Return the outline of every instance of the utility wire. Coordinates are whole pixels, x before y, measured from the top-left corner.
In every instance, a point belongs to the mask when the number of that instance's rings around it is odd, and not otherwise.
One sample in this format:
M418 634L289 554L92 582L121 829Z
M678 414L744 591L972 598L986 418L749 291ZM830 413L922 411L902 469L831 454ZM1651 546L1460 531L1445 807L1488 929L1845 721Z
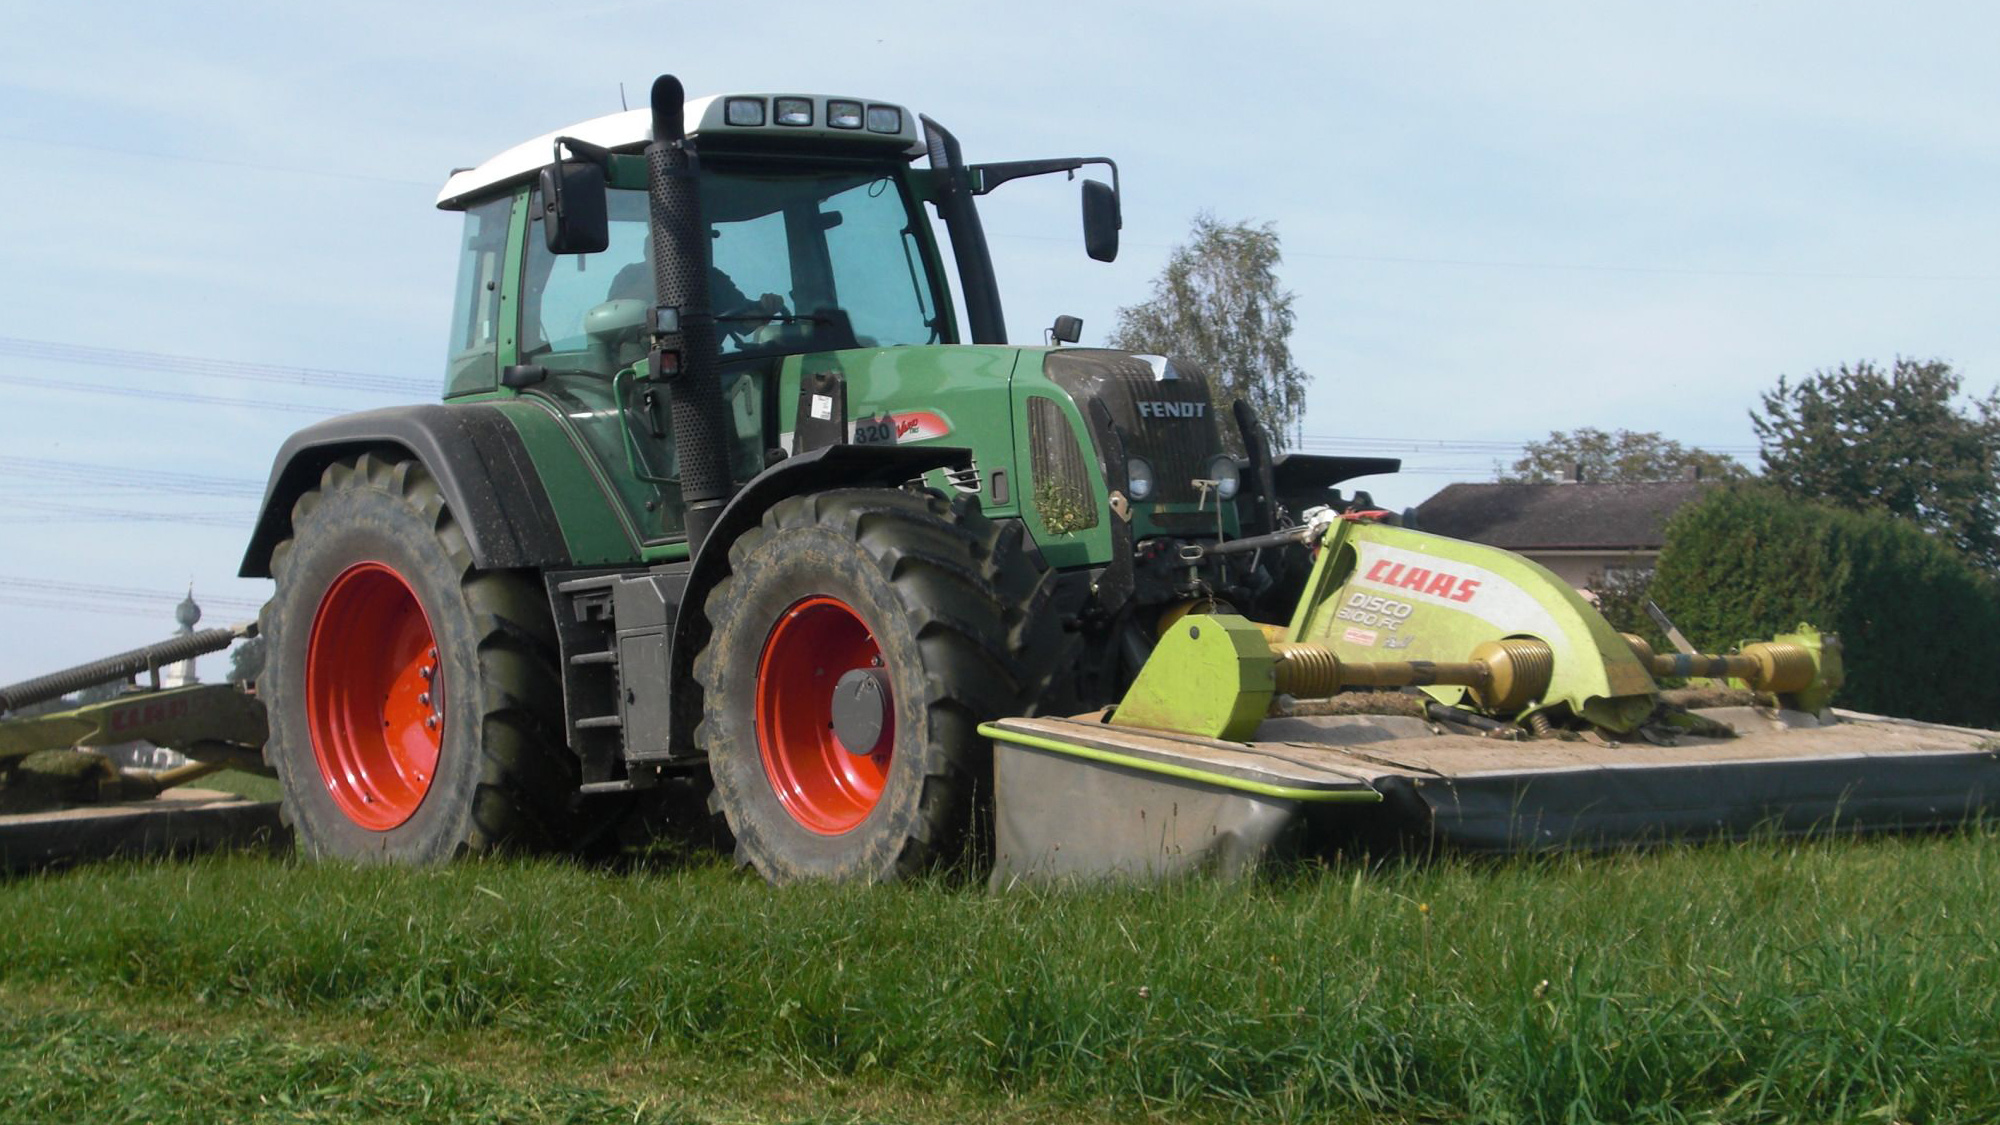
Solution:
M0 456L0 476L36 479L97 488L130 488L187 495L208 496L261 497L264 481L247 479L11 456Z
M98 521L153 522L242 528L253 523L253 513L246 510L232 513L212 512L180 512L92 507L0 495L0 506L52 514L28 516L0 516L0 521L11 523L60 523Z
M1933 282L1967 284L2000 284L2000 275L1980 273L1892 273L1850 270L1711 268L1559 262L1346 253L1290 247L1281 252L1287 258L1454 269L1743 278L1763 280L1816 280L1886 282ZM987 237L997 240L1076 243L1077 236L1028 234L988 228ZM1157 250L1178 250L1179 244L1122 239L1121 246Z
M0 336L0 355L126 369L163 372L271 384L340 388L433 397L439 385L431 380L342 370L267 364L137 350L104 348L14 337Z
M1285 251L1288 257L1379 264L1445 268L1743 278L1766 280L1819 280L1993 284L2000 281L2000 275L1977 273L1891 273L1834 270L1713 268L1523 261L1393 255L1376 255L1293 249ZM98 145L13 134L0 134L0 140L38 148L51 147L104 154L262 171L272 173L425 188L439 187L443 181L407 179L304 166L271 164L196 155ZM987 237L1013 241L1075 242L1074 236L1042 235L990 230ZM1174 244L1125 239L1124 246L1152 249L1171 249Z
M69 598L83 598L101 602L134 602L138 603L176 605L187 596L187 592L84 583L65 582L16 576L0 575L0 593L22 596ZM255 612L263 606L263 599L211 595L196 598L204 610L211 609Z
M0 384L66 392L237 408L306 414L326 417L348 412L350 407L328 407L207 395L191 392L170 391L148 388L79 384L44 378L0 375Z
M443 181L421 181L303 166L279 165L195 155L87 144L79 142L0 133L0 141L7 141L38 148L52 147L120 156L125 156L325 178L431 188L439 186Z
M93 601L86 599L25 596L0 591L0 605L28 609L39 609L146 618L162 620L163 612L160 606ZM225 616L228 621L248 620L256 614L239 611Z

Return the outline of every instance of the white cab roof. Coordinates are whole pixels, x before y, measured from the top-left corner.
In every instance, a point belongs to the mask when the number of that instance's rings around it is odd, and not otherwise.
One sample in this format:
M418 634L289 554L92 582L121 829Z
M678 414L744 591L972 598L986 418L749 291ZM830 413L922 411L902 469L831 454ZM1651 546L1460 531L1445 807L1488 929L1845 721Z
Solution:
M911 158L926 152L914 117L906 108L878 101L822 95L748 93L706 96L684 103L689 136L768 138L774 141L805 140L851 144L860 149L890 149ZM525 178L552 162L555 137L566 136L617 151L638 151L652 141L650 108L614 113L558 129L504 150L476 167L452 173L437 196L438 207L456 210L491 187ZM894 110L899 116L896 132L829 126L829 103L855 103L867 110ZM811 102L810 125L776 125L773 108L779 99ZM767 108L758 125L730 125L726 119L726 103L759 100Z

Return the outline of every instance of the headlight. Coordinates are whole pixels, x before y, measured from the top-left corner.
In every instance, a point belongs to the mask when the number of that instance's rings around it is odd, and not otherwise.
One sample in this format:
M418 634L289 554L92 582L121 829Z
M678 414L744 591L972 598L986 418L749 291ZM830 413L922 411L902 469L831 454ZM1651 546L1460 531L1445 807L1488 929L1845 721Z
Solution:
M863 124L863 110L862 103L853 101L831 100L827 104L827 122L830 127L842 129L861 129Z
M1225 454L1216 457L1209 463L1209 478L1216 482L1216 493L1223 500L1233 499L1240 489L1241 480L1240 467L1235 459Z
M1128 484L1131 498L1135 500L1146 500L1152 492L1154 484L1152 467L1143 457L1131 456L1127 462Z
M791 126L810 126L813 122L813 103L809 98L781 98L775 100L774 120L777 124Z
M891 134L901 133L903 127L902 112L899 107L880 105L868 105L866 113L866 127L871 132Z

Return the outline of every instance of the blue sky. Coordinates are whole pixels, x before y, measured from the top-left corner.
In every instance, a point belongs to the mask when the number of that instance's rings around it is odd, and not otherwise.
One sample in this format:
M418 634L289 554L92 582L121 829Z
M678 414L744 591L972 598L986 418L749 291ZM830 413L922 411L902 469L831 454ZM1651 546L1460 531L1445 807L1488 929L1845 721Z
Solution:
M1366 482L1387 506L1411 506L1452 479L1479 479L1523 441L1579 425L1648 429L1728 452L1755 448L1746 414L1776 378L1863 357L1943 356L1981 393L2000 377L2000 209L1994 205L2000 75L1989 59L2000 16L1967 4L1046 4L490 4L16 4L0 44L0 137L9 145L13 225L0 246L0 391L0 683L155 638L171 630L171 600L150 597L193 582L215 621L245 617L267 586L233 578L257 488L284 434L324 412L424 397L439 380L458 222L430 206L445 173L540 132L617 108L621 81L636 103L656 73L678 73L691 91L800 90L896 100L949 124L974 160L1100 153L1120 160L1126 195L1125 253L1109 267L1082 255L1071 185L1019 181L985 201L1013 339L1033 343L1056 313L1082 315L1089 344L1140 298L1195 211L1277 224L1299 316L1293 351L1314 382L1305 429L1316 449L1401 452L1412 472ZM229 370L78 352L86 348L363 373L406 381L397 394L226 378Z

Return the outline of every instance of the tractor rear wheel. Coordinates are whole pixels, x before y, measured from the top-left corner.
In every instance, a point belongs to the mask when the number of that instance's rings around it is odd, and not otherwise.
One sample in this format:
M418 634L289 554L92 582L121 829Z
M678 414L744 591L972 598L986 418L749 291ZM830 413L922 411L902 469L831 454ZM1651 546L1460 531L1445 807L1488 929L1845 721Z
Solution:
M715 786L713 803L734 838L738 856L769 879L894 880L960 858L970 838L977 794L988 786L991 750L976 728L984 719L1027 710L1061 648L1059 623L1046 610L1052 582L1022 549L1018 525L997 525L979 515L977 506L908 491L851 489L782 500L730 547L731 572L706 599L712 635L694 665L705 708L695 741L706 751Z
M272 645L262 685L272 724L265 753L283 785L283 813L309 856L367 861L434 862L511 843L561 845L567 803L576 786L574 764L559 742L561 696L550 611L536 584L519 575L476 570L466 541L429 473L418 463L366 454L328 466L317 486L293 505L293 537L277 546L271 563L277 591L265 610L262 631Z

